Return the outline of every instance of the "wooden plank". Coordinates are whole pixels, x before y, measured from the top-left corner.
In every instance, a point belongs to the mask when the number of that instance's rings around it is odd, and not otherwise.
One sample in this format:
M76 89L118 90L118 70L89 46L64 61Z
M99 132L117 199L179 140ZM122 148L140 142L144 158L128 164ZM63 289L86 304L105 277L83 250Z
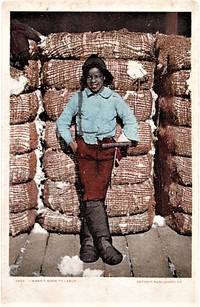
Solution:
M130 254L131 263L132 263L134 277L172 277L171 273L168 266L168 261L166 256L163 251L162 246L160 239L158 235L157 229L151 229L147 232L127 236L128 245L128 249Z
M130 261L128 251L126 237L124 236L113 236L113 246L117 249L123 254L124 258L121 263L118 264L113 266L111 265L105 264L105 277L129 277L133 276L131 275L130 264L129 266Z
M80 247L80 239L79 235L75 235L74 248L74 255L78 255L79 257Z
M47 248L42 267L42 275L45 276L62 276L57 267L58 264L61 263L61 258L67 255L71 257L77 255L79 255L78 240L78 236L74 235L64 234L65 235L51 233L48 242L48 244Z
M21 252L21 249L25 247L25 244L28 237L28 234L26 233L22 234L21 234L15 237L10 236L9 239L9 265L15 264L17 259L19 256Z
M177 277L191 277L191 258L192 240L191 236L187 236L181 235L177 233L169 227L168 226L164 227L158 228L158 232L165 247L167 252L175 267L177 275Z
M16 276L39 276L40 274L41 267L46 248L46 244L48 236L48 234L45 234L31 233L28 238L29 242L28 246L24 254L23 260L20 266Z
M178 14L174 12L170 12L172 13L166 13L165 26L166 34L177 34L178 32L177 33L178 27Z

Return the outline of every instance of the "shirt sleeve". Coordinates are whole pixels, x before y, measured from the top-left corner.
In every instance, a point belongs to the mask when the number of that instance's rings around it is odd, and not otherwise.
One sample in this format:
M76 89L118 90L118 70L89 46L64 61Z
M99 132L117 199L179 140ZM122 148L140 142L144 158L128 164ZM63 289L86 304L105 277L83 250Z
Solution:
M60 135L64 140L67 144L69 144L74 141L73 140L71 135L70 128L73 116L74 116L77 114L78 110L78 92L76 92L69 101L66 105L63 111L57 120L56 123L57 128Z
M136 118L132 111L128 105L122 98L122 97L118 95L116 101L116 107L117 113L121 119L124 125L123 130L124 133L127 138L133 141L139 141L138 128L138 123Z

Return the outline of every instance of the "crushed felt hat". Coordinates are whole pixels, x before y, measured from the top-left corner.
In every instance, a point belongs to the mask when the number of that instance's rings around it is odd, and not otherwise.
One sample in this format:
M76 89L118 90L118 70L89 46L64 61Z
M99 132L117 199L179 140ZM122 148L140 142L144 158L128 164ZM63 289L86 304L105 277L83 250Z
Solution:
M91 56L87 58L82 67L83 73L83 74L87 74L90 68L96 67L103 71L103 73L106 78L106 82L108 85L112 83L113 79L113 78L112 74L108 71L105 63L102 58L101 58L97 55L96 54L92 54Z

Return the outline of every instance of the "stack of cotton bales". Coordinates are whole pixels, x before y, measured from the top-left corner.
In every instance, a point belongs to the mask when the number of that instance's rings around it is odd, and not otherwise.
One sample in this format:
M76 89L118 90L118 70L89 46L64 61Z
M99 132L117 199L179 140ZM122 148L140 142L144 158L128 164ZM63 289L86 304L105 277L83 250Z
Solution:
M191 39L181 36L159 34L157 37L157 47L159 52L158 63L158 67L160 72L157 78L157 90L159 94L160 126L158 132L158 157L156 167L158 177L157 194L161 214L166 217L167 224L181 234L191 234L192 228L192 157L191 134L191 97L190 84L191 62Z
M40 140L39 142L41 127L39 117L39 113L41 110L41 93L39 89L40 85L40 73L41 65L39 60L29 60L29 64L23 70L19 70L13 67L10 68L10 73L11 77L10 82L10 182L9 201L10 223L10 234L14 236L20 233L28 231L34 225L37 213L38 204L40 200L41 193L39 185L40 181L40 163L39 159L40 155Z
M107 67L114 77L113 88L122 95L134 112L139 123L139 129L140 141L136 148L129 148L128 156L123 158L112 179L112 187L108 192L106 202L111 232L116 234L131 233L148 230L151 226L154 213L154 190L152 178L153 172L153 140L152 133L153 125L152 118L154 111L155 94L152 89L154 80L155 56L155 37L150 34L136 33L125 31L110 31L112 32L60 33L51 33L41 45L43 56L46 60L43 66L43 84L46 90L44 94L44 106L48 119L46 123L45 136L46 153L44 159L44 168L46 177L45 190L45 204L48 208L41 221L43 227L49 230L63 232L78 232L80 228L79 211L80 196L81 190L78 178L76 160L74 156L56 134L56 128L55 121L62 112L67 101L80 86L80 79L82 71L82 66L86 58L92 54L97 54L105 60Z

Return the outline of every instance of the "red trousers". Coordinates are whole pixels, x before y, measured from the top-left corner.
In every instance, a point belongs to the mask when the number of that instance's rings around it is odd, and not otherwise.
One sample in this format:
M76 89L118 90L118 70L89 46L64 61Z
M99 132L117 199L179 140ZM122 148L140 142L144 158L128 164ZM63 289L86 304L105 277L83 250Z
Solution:
M84 201L95 200L100 200L105 199L110 180L114 159L114 155L115 149L113 148L106 149L102 149L101 144L104 143L113 142L115 141L111 138L104 139L103 141L98 141L98 145L94 145L86 144L82 138L78 136L77 141L78 147L77 152L77 156L79 171L80 180L83 187L84 192L83 199Z

